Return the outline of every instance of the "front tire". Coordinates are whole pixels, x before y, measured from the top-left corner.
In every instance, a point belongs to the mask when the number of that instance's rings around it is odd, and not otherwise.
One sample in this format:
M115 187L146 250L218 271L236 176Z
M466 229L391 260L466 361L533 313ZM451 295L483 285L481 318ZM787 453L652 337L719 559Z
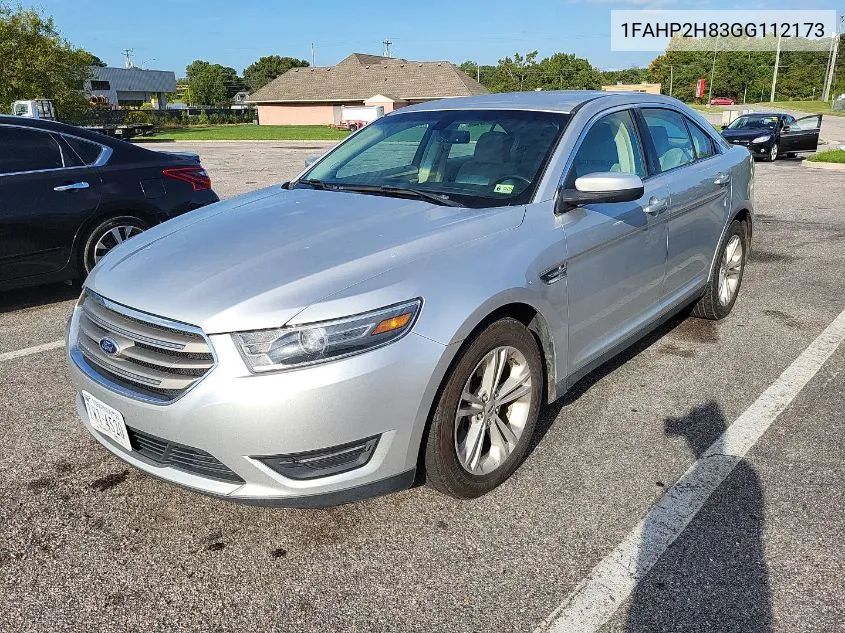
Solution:
M720 246L718 254L717 265L706 287L703 295L692 311L692 315L701 318L712 320L719 320L725 318L731 311L735 303L740 289L748 252L747 245L747 224L735 219L731 224Z
M774 143L770 149L767 158L767 162L775 162L778 157L779 147L777 143Z
M450 372L436 404L425 448L425 468L427 484L442 493L459 498L475 498L492 490L508 478L524 459L536 427L543 390L543 365L539 347L532 333L521 323L511 318L505 318L491 324L476 337L463 352Z
M119 216L107 219L96 226L90 233L83 246L80 256L80 269L83 276L87 276L98 262L113 248L124 241L148 229L150 225L140 218L133 216Z

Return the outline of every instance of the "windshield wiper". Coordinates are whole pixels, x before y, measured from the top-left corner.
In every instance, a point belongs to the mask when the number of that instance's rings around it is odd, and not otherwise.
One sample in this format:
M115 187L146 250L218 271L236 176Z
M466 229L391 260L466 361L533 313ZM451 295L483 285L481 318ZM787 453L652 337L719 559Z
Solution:
M327 188L327 184L322 181L318 179L298 179L294 184L300 184L300 183L309 185L315 189L324 190Z
M346 184L338 185L337 189L343 191L353 191L357 192L390 195L412 197L428 201L442 206L461 207L466 206L443 195L402 187L390 186Z

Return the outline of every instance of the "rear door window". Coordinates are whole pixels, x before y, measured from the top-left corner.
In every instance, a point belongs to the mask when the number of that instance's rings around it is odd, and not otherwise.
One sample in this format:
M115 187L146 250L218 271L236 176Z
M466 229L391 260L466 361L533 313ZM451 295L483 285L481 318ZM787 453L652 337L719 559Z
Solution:
M58 143L51 134L35 130L13 127L0 126L0 174L56 169L64 167L62 152Z
M651 138L661 172L665 172L690 163L696 160L696 152L682 115L668 109L644 108L642 113Z

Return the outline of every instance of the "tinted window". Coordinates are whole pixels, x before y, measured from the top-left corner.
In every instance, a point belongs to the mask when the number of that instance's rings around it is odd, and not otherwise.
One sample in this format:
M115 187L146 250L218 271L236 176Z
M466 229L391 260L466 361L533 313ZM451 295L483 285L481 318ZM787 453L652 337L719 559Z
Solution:
M568 187L573 187L575 179L588 174L602 172L617 172L635 174L645 178L643 154L630 111L622 111L605 116L592 125L577 151L567 184Z
M8 173L63 168L62 154L60 147L50 134L38 131L0 126L0 173Z
M64 139L80 159L82 164L89 165L94 163L97 159L102 151L102 146L96 143L69 136L63 136Z
M682 115L670 110L658 109L643 109L642 112L651 137L661 171L667 171L695 161L696 154Z
M710 157L716 153L712 139L694 123L687 119L689 132L692 138L696 156L699 159Z

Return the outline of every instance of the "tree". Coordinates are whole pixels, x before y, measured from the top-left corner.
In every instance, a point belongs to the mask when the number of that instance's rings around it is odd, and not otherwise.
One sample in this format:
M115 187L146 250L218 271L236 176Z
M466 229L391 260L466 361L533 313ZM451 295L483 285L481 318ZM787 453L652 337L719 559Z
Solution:
M62 119L73 122L79 122L88 110L89 106L81 90L85 79L90 78L91 54L74 46L60 36L56 29L52 18L35 9L14 8L0 0L0 111L7 111L13 101L44 98L53 100Z
M573 54L557 53L540 61L538 65L539 74L537 87L546 90L581 89L599 89L601 85L601 73L592 66L588 60L580 58Z
M233 68L207 62L203 60L195 60L186 67L187 83L186 99L191 99L187 102L192 105L208 105L217 106L226 105L237 92L243 88L243 83Z
M487 87L493 92L503 92L533 90L537 84L537 76L536 59L539 51L534 50L523 55L516 53L512 57L506 57L499 60L497 65L491 74L490 83Z
M462 71L472 78L477 79L480 77L479 83L489 88L492 76L496 68L495 66L485 65L479 65L476 61L469 60L460 64L459 67Z
M87 52L86 53L88 56L89 62L89 66L103 67L107 67L107 64L103 61L97 56L91 53Z
M648 68L631 67L627 69L608 71L601 71L601 79L602 85L631 84L647 83L651 82L651 74Z
M265 56L260 58L245 69L243 75L243 80L250 92L254 92L282 74L293 68L310 66L306 60L298 59L291 57L282 57L278 55Z

